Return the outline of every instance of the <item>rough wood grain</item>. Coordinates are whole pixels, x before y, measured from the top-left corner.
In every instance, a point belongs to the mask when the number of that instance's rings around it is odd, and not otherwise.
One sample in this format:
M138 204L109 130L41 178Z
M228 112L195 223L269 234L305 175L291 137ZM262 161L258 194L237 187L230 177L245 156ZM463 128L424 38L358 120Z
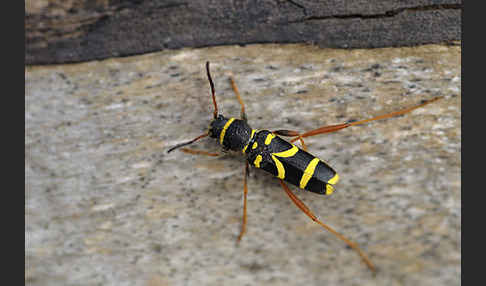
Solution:
M99 0L93 1L27 0L25 24L26 32L26 65L76 62L147 53L161 50L188 47L201 47L219 45L261 43L313 43L323 47L346 48L370 48L450 42L461 39L461 0L367 1L328 1L276 0L256 1L252 0L238 1L183 0L157 1L121 0L115 1Z

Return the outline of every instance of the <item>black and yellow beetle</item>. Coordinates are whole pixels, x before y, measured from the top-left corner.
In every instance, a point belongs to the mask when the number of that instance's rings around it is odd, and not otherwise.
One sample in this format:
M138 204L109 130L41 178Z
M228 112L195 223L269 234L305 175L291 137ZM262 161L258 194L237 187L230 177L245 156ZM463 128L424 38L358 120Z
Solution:
M244 183L243 221L238 240L239 242L246 230L247 204L247 180L250 164L266 171L279 178L283 188L292 201L308 216L314 221L344 241L347 245L356 250L368 267L374 272L375 268L368 257L362 252L359 246L319 220L300 199L295 196L285 183L287 182L305 190L324 195L329 195L333 193L334 189L333 185L338 182L339 177L335 170L323 161L307 152L303 138L337 131L341 129L371 121L392 117L404 114L440 99L442 97L437 97L412 107L364 120L325 126L303 133L291 130L279 130L273 131L252 129L247 122L244 105L234 81L230 76L230 81L233 89L241 106L241 118L228 118L218 114L218 110L215 95L214 85L209 70L209 62L206 62L206 70L211 89L212 98L214 106L214 118L211 122L207 132L190 141L179 144L169 149L168 152L193 143L200 139L208 136L217 139L224 149L242 152L247 158L245 170ZM214 156L219 154L183 148L181 150L187 153ZM303 148L298 147L292 143L299 140ZM293 137L289 142L279 137Z

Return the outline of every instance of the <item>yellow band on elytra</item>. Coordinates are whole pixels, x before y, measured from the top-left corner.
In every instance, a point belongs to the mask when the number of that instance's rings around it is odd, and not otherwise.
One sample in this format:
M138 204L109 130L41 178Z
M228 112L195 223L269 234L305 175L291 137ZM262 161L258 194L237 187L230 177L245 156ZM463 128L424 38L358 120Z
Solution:
M289 149L288 150L276 153L271 153L274 155L280 157L289 157L293 156L297 153L299 149L294 145L292 143L292 147Z
M271 134L268 134L264 142L266 144L264 145L269 145L271 143L272 139L276 137L273 133L269 133Z
M339 175L336 173L328 182L328 183L333 185L337 183L339 179Z
M282 163L272 154L271 157L274 161L277 168L278 173L277 177L281 179L284 179L285 177L285 170Z
M319 159L317 158L315 158L311 160L304 171L304 172L301 179L299 187L303 189L305 188L308 182L312 177L315 171L315 169L318 163L319 163Z
M331 195L333 193L334 189L334 187L332 185L328 184L326 184L326 195Z
M258 168L260 168L260 162L262 161L262 157L261 155L257 155L254 161L254 165Z
M336 173L328 182L328 184L326 186L326 195L329 195L333 193L334 189L334 187L332 185L337 183L339 179L339 175Z

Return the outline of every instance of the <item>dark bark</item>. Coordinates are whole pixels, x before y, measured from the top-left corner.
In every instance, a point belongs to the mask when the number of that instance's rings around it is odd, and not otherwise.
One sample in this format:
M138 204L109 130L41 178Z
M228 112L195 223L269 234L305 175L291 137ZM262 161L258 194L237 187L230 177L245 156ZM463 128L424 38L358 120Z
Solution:
M293 0L237 1L193 0L151 1L124 0L112 1L101 0L59 1L28 1L26 5L26 57L26 65L76 62L147 53L167 49L175 49L185 47L202 47L218 45L265 43L312 43L322 47L345 48L373 48L395 46L407 46L432 43L445 43L461 40L461 0L413 0L409 1L389 0L351 0L313 1Z

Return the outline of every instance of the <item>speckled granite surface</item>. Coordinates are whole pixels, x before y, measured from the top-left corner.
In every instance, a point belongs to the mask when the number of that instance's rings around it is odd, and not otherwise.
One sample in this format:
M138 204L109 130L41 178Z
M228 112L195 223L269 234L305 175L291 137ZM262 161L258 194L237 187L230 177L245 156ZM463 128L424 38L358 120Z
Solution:
M461 269L461 176L461 62L460 47L426 46L411 48L364 50L327 50L301 45L256 45L244 47L232 46L206 49L171 51L134 57L71 65L26 68L25 160L26 182L26 251L25 278L28 285L460 285ZM380 270L374 277L353 251L311 221L292 204L275 179L262 171L253 169L249 181L248 232L238 247L235 242L240 227L244 160L239 154L228 153L216 158L166 152L169 147L205 132L211 118L212 109L204 66L206 60L211 61L219 106L225 115L239 116L239 107L228 81L228 73L233 73L246 104L250 124L255 128L308 130L324 125L365 118L413 105L425 99L443 95L444 99L405 116L377 122L307 139L309 150L332 165L342 176L335 193L329 197L293 190L320 218L359 244ZM193 147L220 153L217 142L205 139Z

